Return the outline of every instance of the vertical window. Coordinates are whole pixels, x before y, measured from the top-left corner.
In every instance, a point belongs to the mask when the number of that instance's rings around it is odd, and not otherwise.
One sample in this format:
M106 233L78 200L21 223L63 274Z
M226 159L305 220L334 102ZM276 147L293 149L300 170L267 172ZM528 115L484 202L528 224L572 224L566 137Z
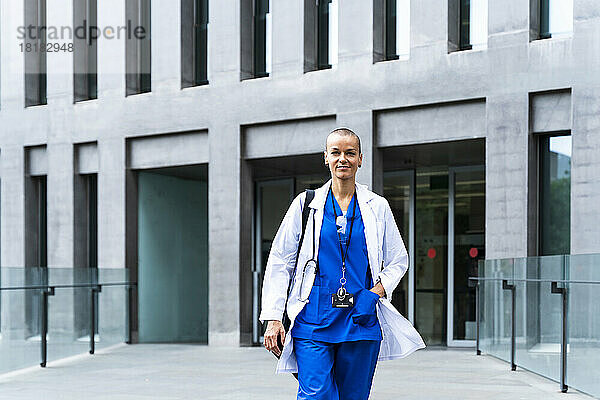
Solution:
M74 182L75 199L74 203L75 207L75 265L79 268L97 268L98 264L98 244L97 239L98 221L97 192L98 194L97 181L97 173L81 174L76 175Z
M470 43L473 49L485 48L487 46L488 28L488 0L470 0L469 10L470 20L470 29L469 33ZM465 1L469 1L469 0L462 0Z
M47 180L46 176L41 176L36 179L36 184L38 187L38 192L39 194L37 207L38 209L38 213L37 230L39 239L38 250L39 267L48 267L47 260Z
M464 50L483 48L487 45L487 0L449 0L448 5L448 33L449 51Z
M75 267L73 272L77 283L93 283L98 281L98 246L97 235L98 227L97 220L98 216L97 203L97 173L77 174L74 180L74 256ZM89 288L74 288L75 328L79 337L89 337L89 312L91 305ZM96 321L95 326L95 334L98 334L98 302L96 297L95 310Z
M127 37L126 44L126 94L130 95L148 92L151 91L151 9L151 0L127 0L126 5L127 23L132 25L131 35Z
M255 0L254 5L254 65L255 77L264 77L269 76L270 68L270 38L270 4L269 0Z
M573 27L573 0L534 0L538 8L537 13L539 20L538 39L543 39L553 37L558 37L571 34ZM532 8L535 13L535 6ZM535 17L531 19L535 21Z
M90 278L92 282L98 282L98 250L97 233L98 229L97 218L97 174L84 175L86 183L86 193L87 197L86 202L87 245L87 267L92 269ZM95 329L94 333L96 336L99 332L99 325L98 294L97 292L93 295L96 297L95 302L95 309L94 313L95 317Z
M88 267L92 268L91 275L91 280L94 282L98 282L98 247L97 234L98 228L97 219L98 215L97 198L97 174L90 174L86 176L87 184L87 249ZM99 309L98 292L95 292L95 309L94 313L95 317L94 332L94 336L98 335L99 331Z
M241 3L241 17L242 21L241 36L241 45L242 49L241 68L242 72L241 79L248 79L264 77L268 77L271 71L272 65L272 56L271 52L272 40L270 2L269 0L243 0Z
M74 101L78 102L97 98L97 38L98 34L97 27L97 0L74 0L74 51L73 57L74 63Z
M410 51L410 0L397 0L396 13L396 54L401 58L407 58Z
M337 49L338 45L337 41L338 25L338 4L337 0L318 0L317 42L317 53L318 57L317 62L318 69L325 69L330 68L337 63Z
M330 68L329 59L329 15L331 0L318 0L317 29L317 69L323 69Z
M25 285L43 285L48 282L47 269L48 264L47 253L47 181L46 177L48 164L45 145L24 147L25 162L24 175L24 209L25 219L24 223L25 245L24 249ZM40 334L40 291L26 291L24 300L25 314L26 337L34 338Z
M397 4L396 0L386 0L385 3L385 40L385 60L392 60L398 58L396 46L396 37L397 23L396 19L397 13Z
M470 0L459 0L459 11L459 50L472 49L470 38Z
M549 24L549 0L539 0L539 38L541 39L546 38L550 38L551 36Z
M89 268L98 268L98 251L97 232L98 228L97 219L98 214L97 203L97 174L86 175L87 197L86 201L87 215L87 263Z
M304 68L305 72L321 69L327 69L337 64L338 55L338 0L305 0L304 5L304 23L305 27L304 38Z
M26 194L27 216L26 227L28 234L27 246L28 248L26 265L34 267L47 267L47 182L45 175L29 177Z
M407 248L410 252L410 243L413 239L410 234L411 216L415 209L411 209L412 195L411 196L414 175L410 171L392 171L384 173L383 180L385 197L389 199L389 204L401 234ZM408 282L410 278L407 276L402 279L393 293L392 297L392 301L395 307L405 316L409 314L408 304L409 294Z
M374 41L373 45L374 51L374 62L389 60L404 59L408 58L410 47L410 0L374 0L374 16L373 33Z
M539 237L538 241L539 255L570 254L570 196L571 174L571 135L555 136L544 135L539 137L539 209Z
M25 199L26 209L26 239L25 262L26 266L25 275L25 282L29 285L42 285L47 283L47 205L47 183L45 175L26 177ZM41 316L39 291L26 291L25 304L26 336L30 338L40 335L39 320Z
M182 87L188 87L208 84L208 0L182 0L181 5L181 39L182 73Z
M25 27L34 27L34 29L27 29L24 42L25 86L25 107L31 106L47 104L46 65L46 0L26 0L24 5L25 13Z

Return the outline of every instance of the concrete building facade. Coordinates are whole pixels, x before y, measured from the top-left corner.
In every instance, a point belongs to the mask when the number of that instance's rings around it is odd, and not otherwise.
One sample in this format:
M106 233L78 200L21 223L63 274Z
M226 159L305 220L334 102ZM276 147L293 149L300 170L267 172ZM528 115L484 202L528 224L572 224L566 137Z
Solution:
M449 267L458 238L448 234L447 217L454 212L458 171L480 171L484 184L483 243L474 246L474 258L526 257L539 254L538 138L558 134L571 136L570 207L570 254L600 252L600 3L588 0L573 0L572 33L540 40L535 32L537 2L525 0L488 1L486 46L460 51L452 47L454 0L410 1L410 54L404 59L374 62L379 32L378 1L344 0L338 5L337 62L332 68L307 71L307 2L296 0L270 1L272 69L266 77L243 79L248 4L239 0L211 1L208 8L208 84L182 88L181 1L151 0L151 91L126 97L126 40L97 39L97 99L74 103L73 52L47 52L47 104L25 107L25 56L16 32L25 22L27 0L1 3L0 60L1 266L40 266L30 212L37 177L46 177L47 267L89 266L78 256L82 242L79 200L83 189L77 177L91 174L97 176L97 265L101 268L129 268L134 281L154 270L161 277L188 273L186 265L197 263L207 273L196 273L188 291L200 290L195 301L206 303L190 312L206 321L195 328L209 345L238 345L256 342L261 247L257 244L259 191L267 181L326 176L321 155L327 133L337 126L349 126L361 136L365 162L357 180L386 195L386 181L393 190L394 173L405 170L409 184L406 213L411 222L397 222L410 250L413 274L407 277L404 311L424 328L432 323L431 343L471 345L472 334L453 337L447 322L459 306L448 292L459 277ZM180 245L186 239L144 234L140 227L160 232L161 221L148 220L140 199L160 198L164 193L178 193L179 198L203 197L199 202L152 205L151 213L176 207L186 209L206 224L186 231L195 238L180 249L204 248L188 260L177 260L177 248L164 249L163 258L143 250L172 240ZM438 197L448 205L441 214L418 222L420 175L427 176L427 189L444 191ZM128 18L124 0L98 1L97 25L122 26ZM46 0L46 25L73 26L73 1ZM139 182L151 180L146 174L166 176L205 184L198 192L183 186L151 192ZM144 289L160 293L160 279L144 287L135 297L134 340L161 341L143 333ZM442 259L441 282L427 281L428 268L419 270L420 259L435 259L436 249ZM438 307L441 313L419 320L414 294L422 289L422 303ZM445 234L430 233L430 243L418 244L421 226L436 227L444 219ZM166 293L186 298L178 282L172 281ZM172 332L173 340L188 341L199 336ZM443 166L443 183L428 178ZM292 192L316 184L317 178L303 186L292 182ZM186 224L185 215L172 215L171 222ZM439 249L439 236L450 240Z

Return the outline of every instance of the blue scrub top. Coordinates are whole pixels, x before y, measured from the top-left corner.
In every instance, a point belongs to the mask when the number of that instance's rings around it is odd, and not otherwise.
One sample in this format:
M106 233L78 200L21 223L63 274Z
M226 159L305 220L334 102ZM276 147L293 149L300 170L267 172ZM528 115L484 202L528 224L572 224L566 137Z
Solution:
M320 239L318 257L319 273L316 277L309 297L309 301L295 319L292 336L298 338L318 340L333 343L361 340L382 340L381 329L376 317L372 323L366 325L354 323L351 317L357 313L356 306L349 308L333 308L331 304L331 294L336 293L340 285L342 261L336 224L332 206L332 197L334 202L337 216L343 215L339 205L330 190L325 203ZM367 290L373 287L373 282L369 267L367 249L364 231L364 226L358 204L356 204L351 240L346 258L346 290L354 295L355 301L360 290ZM356 195L354 195L346 213L347 222L345 238L342 234L343 247L346 252L345 239L349 234ZM371 292L364 296L379 296Z

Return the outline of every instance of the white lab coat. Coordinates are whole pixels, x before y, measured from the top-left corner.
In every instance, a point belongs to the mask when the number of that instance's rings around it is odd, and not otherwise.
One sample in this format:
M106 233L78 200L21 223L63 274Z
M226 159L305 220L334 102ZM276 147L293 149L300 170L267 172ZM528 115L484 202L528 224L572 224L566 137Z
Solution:
M386 293L387 298L380 298L376 306L378 320L382 330L382 339L378 360L387 360L404 357L425 346L421 337L409 321L404 318L391 303L391 295L408 268L408 255L390 208L386 199L370 191L366 186L356 183L358 202L364 225L369 264L374 282L381 281ZM259 318L261 322L269 320L281 320L284 312L289 281L293 274L296 251L301 234L302 212L305 196L304 191L294 199L283 220L273 241L264 275L262 294L262 310ZM294 282L287 303L287 310L291 323L289 330L286 334L283 351L277 364L276 373L297 372L297 365L291 332L295 319L306 303L299 300L299 293L303 267L307 261L312 258L312 213L314 213L315 229L315 259L318 258L319 241L324 205L331 183L331 179L324 185L315 191L315 197L309 205L310 211L303 242L300 250ZM306 274L304 285L313 286L314 275Z

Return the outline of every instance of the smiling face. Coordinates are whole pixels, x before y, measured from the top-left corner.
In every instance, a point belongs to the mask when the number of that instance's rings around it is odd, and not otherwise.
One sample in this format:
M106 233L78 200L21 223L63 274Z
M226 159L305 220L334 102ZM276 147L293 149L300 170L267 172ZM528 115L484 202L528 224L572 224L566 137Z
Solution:
M354 179L358 168L362 165L362 154L360 153L358 140L357 136L335 132L327 137L326 150L324 153L325 164L328 166L332 175L332 179L337 178L343 180Z

